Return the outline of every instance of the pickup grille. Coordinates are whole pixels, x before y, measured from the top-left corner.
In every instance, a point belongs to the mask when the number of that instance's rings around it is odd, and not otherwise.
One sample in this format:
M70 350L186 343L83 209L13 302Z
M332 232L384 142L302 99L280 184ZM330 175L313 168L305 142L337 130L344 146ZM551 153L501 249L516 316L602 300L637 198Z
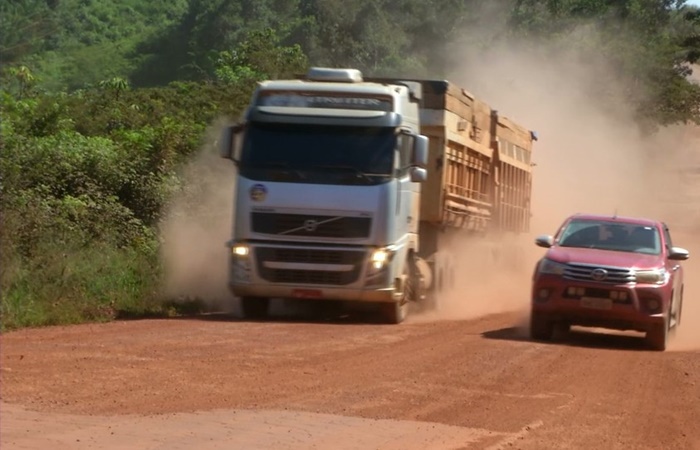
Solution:
M582 264L567 264L564 272L563 277L570 280L587 281L591 281L614 284L623 284L635 282L635 276L631 269L605 266L598 266ZM598 279L594 278L594 272L599 269L603 269L606 273L605 279Z
M257 247L256 256L258 272L262 278L271 283L304 284L333 285L345 285L353 283L359 278L366 252L354 250L316 249L285 247L278 248L264 247ZM329 270L317 270L289 267L285 268L273 267L275 263L290 264L307 264L326 265Z
M339 238L368 238L371 230L371 218L365 217L314 215L269 213L253 212L251 216L252 232L266 234L292 236Z

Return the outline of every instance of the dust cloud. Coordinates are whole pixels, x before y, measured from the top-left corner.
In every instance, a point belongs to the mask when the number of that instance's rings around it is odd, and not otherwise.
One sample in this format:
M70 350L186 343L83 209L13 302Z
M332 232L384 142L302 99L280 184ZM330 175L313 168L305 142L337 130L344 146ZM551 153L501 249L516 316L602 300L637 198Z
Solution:
M183 182L181 188L169 206L166 217L161 226L161 253L165 274L164 296L175 301L200 301L211 311L228 311L235 307L227 286L228 254L225 244L231 237L235 172L232 162L220 158L216 144L225 121L221 119L212 125L207 133L201 150L185 168L182 175Z
M672 230L678 230L674 244L695 250L695 257L700 259L700 177L681 176L690 166L700 170L700 140L688 139L689 127L672 127L649 134L635 125L633 113L620 100L631 94L627 85L615 76L613 68L601 57L577 50L576 43L583 33L595 33L593 28L585 28L571 35L571 47L559 44L557 48L534 47L515 43L501 47L490 47L484 50L454 50L456 67L447 78L486 102L502 114L538 133L540 140L533 145L533 194L531 232L518 238L500 239L489 244L464 241L449 244L458 269L457 283L453 290L442 297L440 309L430 316L437 319L460 319L510 311L519 313L522 327L527 323L531 274L535 263L545 252L533 244L537 234L553 234L566 216L578 212L656 217L667 222ZM678 348L700 347L700 302L692 301L700 295L700 261L688 261L685 266L686 291L682 326L675 341ZM490 246L510 256L511 266L506 269L485 257L481 247ZM455 45L455 49L471 48L467 45Z

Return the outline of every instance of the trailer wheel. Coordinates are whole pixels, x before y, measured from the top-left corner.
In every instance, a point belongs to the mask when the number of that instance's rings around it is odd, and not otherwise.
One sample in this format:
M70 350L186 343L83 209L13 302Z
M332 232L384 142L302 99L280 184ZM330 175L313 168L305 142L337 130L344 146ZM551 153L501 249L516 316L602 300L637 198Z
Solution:
M257 297L241 297L240 302L242 311L244 318L249 319L257 320L266 318L268 314L269 304L269 298Z

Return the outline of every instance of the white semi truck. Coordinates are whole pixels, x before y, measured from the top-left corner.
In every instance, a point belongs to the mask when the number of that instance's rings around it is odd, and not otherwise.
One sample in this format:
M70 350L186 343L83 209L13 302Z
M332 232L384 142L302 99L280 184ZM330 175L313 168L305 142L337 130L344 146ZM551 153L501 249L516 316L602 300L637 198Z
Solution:
M234 208L233 235L230 246L229 287L240 300L245 317L264 318L271 297L375 303L387 323L400 323L407 317L409 303L427 301L444 285L456 268L442 262L440 243L443 232L482 236L506 232L518 233L528 230L530 212L532 143L536 135L499 114L467 92L446 81L403 79L364 79L360 71L353 69L311 68L305 77L292 80L270 80L259 84L241 122L226 128L221 138L221 156L233 160L238 169Z

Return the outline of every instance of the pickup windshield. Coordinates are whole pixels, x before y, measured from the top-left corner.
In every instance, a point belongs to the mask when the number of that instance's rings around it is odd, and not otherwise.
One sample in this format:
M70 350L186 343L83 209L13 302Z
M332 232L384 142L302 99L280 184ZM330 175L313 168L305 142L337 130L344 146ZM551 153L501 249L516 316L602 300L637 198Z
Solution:
M656 227L639 225L633 223L587 220L572 220L562 231L558 240L560 246L565 247L592 248L605 250L640 253L645 254L659 254L661 250L661 243L659 233Z
M240 171L242 175L255 180L332 184L351 184L366 185L384 183L392 176L394 165L394 155L397 142L397 137L393 128L286 124L251 123L247 130L241 157Z

